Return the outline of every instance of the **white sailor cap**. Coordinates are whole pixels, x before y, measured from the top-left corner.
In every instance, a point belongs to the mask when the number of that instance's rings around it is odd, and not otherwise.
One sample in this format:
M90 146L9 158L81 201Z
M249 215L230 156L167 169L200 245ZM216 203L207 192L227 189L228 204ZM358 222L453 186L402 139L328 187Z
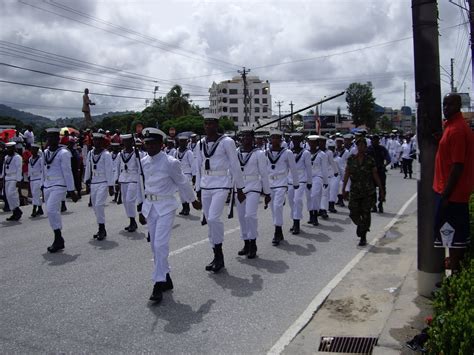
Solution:
M95 138L105 138L105 134L103 133L98 132L94 132L93 134L92 132L92 137Z
M327 137L321 135L321 137L320 135L318 139L326 141L327 139Z
M197 136L197 134L196 133L192 133L190 136L190 138L198 137Z
M132 134L124 134L120 135L120 137L122 140L127 139L131 139L133 138Z
M144 142L157 140L161 137L162 140L164 141L166 138L166 134L162 131L159 129L152 127L148 127L143 129L142 133L144 137Z
M187 141L189 138L185 135L178 135L177 138L177 140L181 141L185 140L183 141Z
M304 136L305 135L301 132L293 132L295 133L290 133L290 137L293 138L303 138Z
M347 134L346 134L342 137L345 139L352 139L353 137L353 135L349 133Z
M309 135L307 138L308 141L315 141L319 139L321 137L318 135Z
M336 145L334 140L330 139L328 139L327 142L327 147L335 147Z
M274 129L272 130L270 130L270 137L273 136L283 136L283 133L281 131Z
M29 146L32 148L40 148L42 147L38 144L34 143Z
M47 134L60 134L60 128L57 128L53 127L51 128L46 128L45 130Z
M4 145L7 147L14 147L16 146L16 142L11 141L9 142L8 142Z
M219 116L218 116L214 114L208 113L204 115L204 121L217 121L219 120Z
M339 136L338 137L337 136L335 140L336 142L339 141L343 142L344 140L344 138Z
M115 147L121 146L120 145L120 143L114 142L112 142L111 141L110 146Z

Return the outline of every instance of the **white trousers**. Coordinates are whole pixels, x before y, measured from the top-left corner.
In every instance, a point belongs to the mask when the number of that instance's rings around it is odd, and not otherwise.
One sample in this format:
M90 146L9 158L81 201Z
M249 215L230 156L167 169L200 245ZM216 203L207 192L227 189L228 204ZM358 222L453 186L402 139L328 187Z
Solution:
M272 214L273 222L274 226L283 226L283 211L285 200L287 189L286 187L280 187L276 188L271 188L271 202L270 202Z
M189 182L192 186L192 174L185 174L185 175L188 179ZM185 203L186 201L181 194L180 192L180 197L181 203Z
M336 202L339 188L340 180L340 175L336 176L338 177L334 176L329 179L329 202Z
M35 181L30 181L30 187L32 195L32 202L34 206L40 206L42 205L41 194L41 180L33 180Z
M136 218L136 211L138 183L120 183L121 192L122 196L122 200L126 214L128 218Z
M290 208L290 217L295 220L301 220L303 217L303 202L305 194L307 190L306 183L300 183L299 188L295 190L293 185L289 185L288 190L288 200ZM306 198L308 198L307 196L306 194Z
M212 246L222 243L224 238L224 223L220 220L228 194L229 190L227 189L217 189L215 190L201 190L201 195L203 211L204 215L206 218L208 226L208 237L210 242Z
M61 202L66 192L66 187L53 187L44 189L45 205L50 225L53 230L62 229L62 223L60 210L61 208Z
M238 213L239 220L242 240L254 240L258 238L258 215L257 217L260 195L260 193L254 192L248 192L246 194L246 198L241 204L236 197L236 205Z
M321 177L317 176L313 176L312 180L311 199L311 206L310 210L312 211L316 211L320 209L322 197L323 187L323 182Z
M399 156L395 150L390 150L389 153L391 157L391 160L392 164L397 164L399 161Z
M328 205L329 199L329 183L332 178L331 176L329 179L328 177L328 185L325 189L323 185L322 194L320 208L320 209L327 210L328 210L329 204Z
M170 271L168 262L169 250L169 243L176 211L174 210L160 217L157 212L154 204L153 203L147 218L147 225L150 235L150 242L154 260L154 270L152 276L153 282L162 282L166 281L166 274Z
M12 211L20 206L20 202L19 197L18 190L16 186L17 183L15 179L11 181L5 181L5 186L4 184L5 190L5 195L7 199L9 206L9 207Z
M105 224L105 204L107 199L108 193L108 185L105 183L101 183L97 184L91 184L90 190L91 200L92 206L94 210L96 218L98 224Z

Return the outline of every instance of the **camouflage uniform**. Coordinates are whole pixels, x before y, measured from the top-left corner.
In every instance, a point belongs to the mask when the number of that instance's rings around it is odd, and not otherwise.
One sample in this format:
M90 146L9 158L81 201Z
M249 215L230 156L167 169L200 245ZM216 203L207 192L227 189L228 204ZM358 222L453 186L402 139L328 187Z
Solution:
M349 172L351 181L351 185L349 203L350 217L357 226L358 235L360 233L366 232L370 229L371 221L371 210L376 200L376 192L374 182L372 176L372 172L376 165L374 159L370 156L366 154L361 164L358 160L357 156L353 155L349 157L346 168Z

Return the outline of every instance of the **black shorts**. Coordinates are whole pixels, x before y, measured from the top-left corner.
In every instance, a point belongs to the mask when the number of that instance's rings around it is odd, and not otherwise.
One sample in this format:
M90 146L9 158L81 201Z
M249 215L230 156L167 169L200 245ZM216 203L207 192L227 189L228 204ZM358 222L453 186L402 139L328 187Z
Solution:
M460 203L450 202L444 211L444 213L441 213L441 194L435 194L435 202L436 210L435 215L434 238L434 246L437 247L460 248L466 248L470 243L469 212L469 203Z

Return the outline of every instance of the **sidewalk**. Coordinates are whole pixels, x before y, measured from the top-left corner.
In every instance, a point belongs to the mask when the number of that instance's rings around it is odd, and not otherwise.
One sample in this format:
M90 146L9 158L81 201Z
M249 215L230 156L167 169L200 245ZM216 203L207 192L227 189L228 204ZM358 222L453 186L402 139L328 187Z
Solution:
M332 291L307 325L298 334L284 350L283 354L329 354L329 352L318 352L321 337L325 336L374 337L379 339L373 350L373 354L414 354L414 352L404 346L405 342L411 339L425 327L424 321L425 317L432 314L431 301L417 295L417 269L416 264L417 224L416 213L402 218L379 240L375 246L371 246L368 252Z

